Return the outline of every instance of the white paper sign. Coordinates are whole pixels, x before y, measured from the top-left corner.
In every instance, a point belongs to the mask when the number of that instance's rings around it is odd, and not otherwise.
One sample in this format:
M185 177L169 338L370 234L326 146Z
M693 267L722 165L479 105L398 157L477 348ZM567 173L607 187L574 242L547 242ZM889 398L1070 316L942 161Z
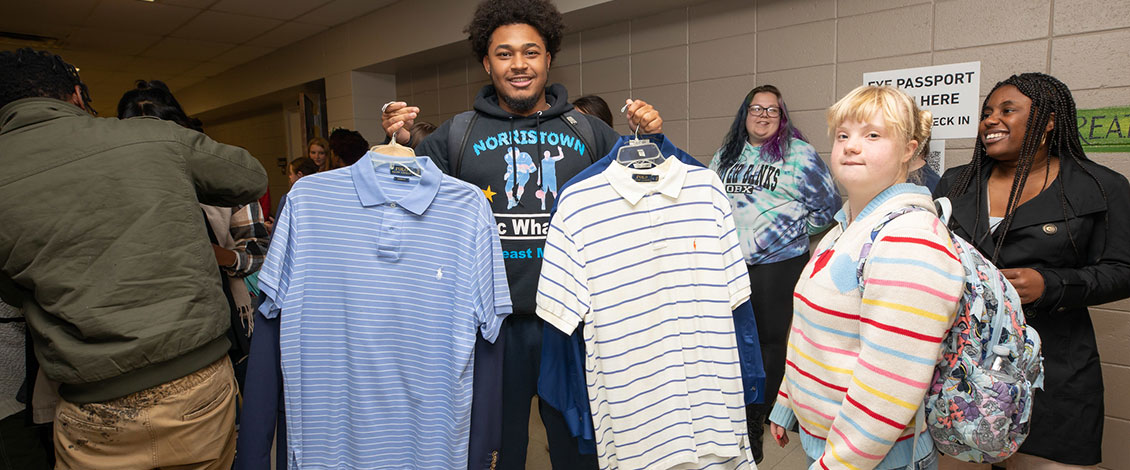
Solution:
M934 118L932 137L941 140L959 138L973 138L977 137L980 78L980 62L969 62L916 68L863 73L863 82L867 85L889 85L903 90L915 99L920 107L930 111Z

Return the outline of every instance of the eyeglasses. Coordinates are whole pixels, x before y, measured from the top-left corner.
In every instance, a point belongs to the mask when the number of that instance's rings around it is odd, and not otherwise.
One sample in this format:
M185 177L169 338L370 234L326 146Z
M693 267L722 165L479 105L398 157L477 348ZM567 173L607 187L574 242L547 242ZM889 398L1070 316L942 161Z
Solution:
M774 118L780 117L781 113L781 109L777 107L762 107L758 105L753 105L748 108L748 113L753 116L766 116Z

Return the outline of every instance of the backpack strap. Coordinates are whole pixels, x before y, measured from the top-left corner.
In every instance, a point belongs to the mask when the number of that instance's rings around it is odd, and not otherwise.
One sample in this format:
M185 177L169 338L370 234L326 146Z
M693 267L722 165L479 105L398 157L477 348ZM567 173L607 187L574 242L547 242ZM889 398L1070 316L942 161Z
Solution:
M935 206L937 210L938 216L942 223L948 227L951 215L952 215L952 202L946 197L942 197L934 200Z
M469 110L458 114L451 119L451 123L447 137L448 163L449 174L459 179L461 172L461 163L465 149L468 140L475 121L477 118L477 113L473 110Z
M890 222L895 219L910 212L925 211L926 209L915 206L909 206L893 211L885 216L882 220L871 229L869 240L861 249L856 270L857 286L861 293L863 292L863 272L868 254L882 229Z
M589 151L590 155L590 160L593 164L598 160L604 155L597 155L595 148L592 144L595 140L595 134L591 124L587 118L579 111L573 108L563 114L562 119L578 137Z

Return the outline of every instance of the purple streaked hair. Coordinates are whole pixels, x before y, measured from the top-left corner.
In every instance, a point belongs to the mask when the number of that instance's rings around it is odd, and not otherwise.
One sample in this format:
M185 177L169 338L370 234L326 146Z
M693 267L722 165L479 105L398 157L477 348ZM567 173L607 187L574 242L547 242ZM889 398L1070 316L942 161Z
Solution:
M724 168L735 163L740 155L749 136L746 126L746 121L751 100L757 93L768 92L775 95L781 109L780 124L778 129L761 147L761 153L768 161L775 162L782 160L787 154L791 139L797 139L805 142L809 142L799 129L793 126L788 114L787 107L779 90L774 85L762 85L752 89L745 97L740 106L731 127L724 140L720 154L720 167Z

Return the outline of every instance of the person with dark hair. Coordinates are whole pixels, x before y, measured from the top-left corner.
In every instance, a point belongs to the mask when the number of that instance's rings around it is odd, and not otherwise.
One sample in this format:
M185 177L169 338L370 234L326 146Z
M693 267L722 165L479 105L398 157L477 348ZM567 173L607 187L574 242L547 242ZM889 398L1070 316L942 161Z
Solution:
M409 147L416 148L423 140L425 138L435 132L437 128L434 124L424 121L417 121L409 129L410 136L411 136L407 145Z
M793 124L780 91L772 85L763 85L752 89L741 102L729 131L708 167L720 175L733 206L735 223L753 289L751 297L766 375L765 403L747 406L747 424L755 461L763 460L763 428L785 372L786 343L793 314L793 288L809 257L809 237L821 233L831 225L841 202L829 170L814 148Z
M949 197L954 208L950 227L995 263L1018 292L1028 324L1041 335L1046 383L1034 396L1030 433L1017 454L1008 460L1008 468L1090 468L1100 462L1104 419L1104 394L1100 360L1088 307L1130 297L1130 200L1130 185L1125 177L1089 159L1082 149L1077 125L1075 103L1067 86L1052 76L1026 72L997 83L984 101L977 140L970 163L946 171L933 195Z
M245 359L250 348L248 339L252 332L253 320L253 299L243 279L259 270L265 259L269 245L270 229L260 205L258 201L233 208L201 204L206 215L214 254L227 288L224 292L233 313L232 329L230 335L233 345L230 354L234 364L236 376L242 389L246 368ZM145 116L170 121L198 132L204 132L200 119L190 118L163 82L138 80L135 89L126 92L118 103L119 120Z
M332 131L329 140L329 146L332 153L337 159L341 166L349 166L356 162L365 155L369 148L369 144L359 132L352 130L339 128Z
M203 124L199 119L188 117L165 83L158 80L137 80L135 88L126 92L119 101L117 108L118 119L124 119L139 116L149 116L175 122L183 127L203 132Z
M595 95L584 95L573 101L573 105L578 111L598 118L605 122L609 127L613 127L613 116L607 102L599 96Z
M548 210L556 201L557 188L545 184L568 181L593 162L609 153L619 137L603 120L577 112L569 102L565 86L548 83L551 62L560 49L564 30L563 17L550 0L485 0L478 5L465 31L475 59L480 61L491 82L482 88L474 102L474 110L445 121L416 147L416 154L428 156L446 173L479 186L489 200L498 223L514 313L505 320L499 336L505 345L502 363L501 405L501 451L498 455L498 469L525 469L530 403L537 390L544 322L535 313L535 298L549 218ZM581 455L562 414L539 400L539 411L546 428L552 466L558 469L598 468L594 455ZM401 143L409 142L408 131L421 110L400 101L386 104L381 121L386 133ZM662 120L657 111L645 102L627 100L628 123L642 134L661 132ZM546 165L552 165L552 178L545 178ZM473 457L472 466L483 466Z
M86 111L89 98L74 69L54 54L26 49L0 54L0 163L10 177L0 182L0 200L20 203L0 205L4 233L0 240L0 298L21 309L34 338L36 356L47 377L61 383L54 427L57 468L109 469L166 467L229 468L234 457L236 389L231 362L227 357L229 318L198 202L228 206L252 203L267 189L267 175L261 164L243 149L218 143L201 133L156 119L97 119Z
M92 100L86 84L81 81L77 68L65 62L57 55L44 51L35 51L29 48L24 48L14 52L8 51L5 60L15 63L11 69L4 70L0 84L0 107L17 100L25 98L42 97L71 102L89 114L97 116L97 112L91 105Z
M298 157L287 164L289 185L292 185L301 178L318 172L318 166L312 159L305 157Z

